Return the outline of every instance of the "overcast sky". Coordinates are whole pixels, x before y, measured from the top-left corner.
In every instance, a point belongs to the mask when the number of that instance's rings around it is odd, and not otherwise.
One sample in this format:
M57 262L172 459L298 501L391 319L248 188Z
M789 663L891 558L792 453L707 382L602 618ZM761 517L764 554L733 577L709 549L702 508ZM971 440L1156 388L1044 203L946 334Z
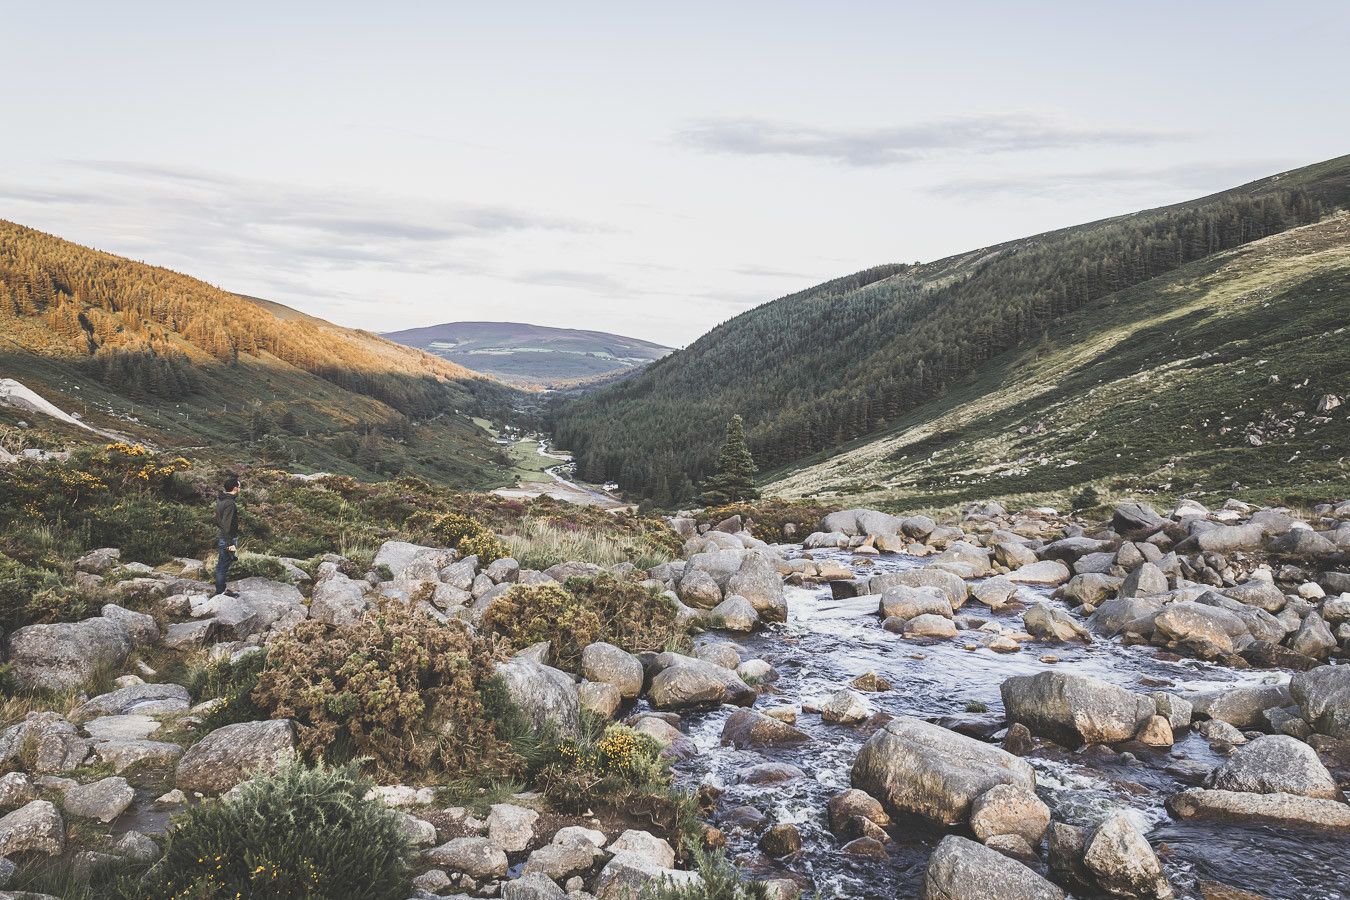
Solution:
M383 2L77 3L0 2L0 76L5 98L0 137L0 216L103 249L171 267L233 290L278 300L344 324L381 331L458 320L508 320L608 330L679 346L744 309L823 280L883 262L927 260L1039 231L1189 198L1350 151L1346 94L1350 4L1339 2L930 3L872 2Z

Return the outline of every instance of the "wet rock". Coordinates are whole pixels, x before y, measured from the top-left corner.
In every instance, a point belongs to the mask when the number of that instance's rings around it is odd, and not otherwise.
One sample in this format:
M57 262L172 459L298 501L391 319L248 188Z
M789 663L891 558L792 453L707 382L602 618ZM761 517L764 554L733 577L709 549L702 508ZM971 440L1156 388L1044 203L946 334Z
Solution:
M1174 694L1160 691L1155 691L1148 694L1154 701L1158 714L1166 718L1170 727L1174 732L1189 727L1193 717L1193 707L1190 702Z
M576 685L567 674L556 669L520 658L516 658L497 665L496 672L501 676L512 699L530 718L536 729L545 728L550 721L565 733L574 733L579 729L580 713L580 701Z
M1302 712L1302 716L1315 732L1343 739L1350 738L1350 666L1321 666L1310 671L1294 675L1289 686L1289 694ZM1285 705L1272 702L1271 706Z
M860 818L882 828L890 824L892 820L878 800L863 791L851 788L832 797L827 803L827 813L831 831L837 835L851 837L856 835L850 834L855 828L853 821Z
M855 759L851 777L853 786L879 799L892 814L912 813L942 825L954 825L966 822L972 802L996 784L1014 784L1034 791L1034 772L1026 762L998 748L915 718L903 716L891 720L868 740Z
M736 773L736 779L738 783L747 784L769 784L795 780L804 777L804 772L799 768L793 765L785 763L768 762L743 768Z
M1005 576L999 575L980 582L972 586L971 591L974 598L995 612L999 612L1017 600L1018 596L1018 587Z
M1070 602L1095 607L1114 597L1122 582L1122 578L1096 573L1077 574L1066 584L1057 589L1055 596Z
M1087 834L1082 828L1056 821L1049 826L1047 844L1047 858L1049 871L1058 883L1068 886L1071 890L1081 893L1089 889L1092 881L1091 874L1082 863L1087 844Z
M1125 813L1116 813L1101 824L1089 839L1083 861L1084 865L1093 875L1101 888L1115 896L1131 898L1157 898L1163 900L1173 897L1174 893L1151 846Z
M1012 582L1024 584L1060 585L1070 580L1071 573L1066 565L1058 560L1044 560L1020 567L1006 576Z
M1154 747L1171 747L1174 742L1174 735L1168 719L1160 715L1155 715L1144 724L1136 736L1136 740L1147 746Z
M1131 739L1157 710L1153 699L1092 678L1063 672L1047 672L1029 676L1017 676L1004 681L1000 690L1009 721L1023 723L1035 734L1046 737L1066 746L1095 743L1108 744Z
M863 836L850 841L840 848L840 852L849 856L882 860L887 859L888 855L882 842L875 838Z
M1221 608L1188 601L1170 603L1154 619L1154 627L1158 637L1181 644L1202 658L1212 658L1233 653L1251 641L1251 635L1244 621L1233 613Z
M931 568L919 568L881 574L870 578L867 584L869 593L884 594L888 588L899 586L918 588L930 587L938 589L948 601L952 609L959 609L968 597L968 586L961 578L947 571Z
M803 742L809 739L807 734L790 724L776 719L750 708L743 708L733 711L724 724L720 743L741 749Z
M1135 597L1109 599L1102 603L1088 619L1087 625L1092 632L1107 637L1113 637L1123 633L1135 633L1146 636L1152 634L1154 620L1164 607L1160 599Z
M1236 750L1230 758L1216 769L1213 775L1212 786L1217 790L1240 791L1268 794L1283 793L1306 797L1336 800L1341 796L1335 781L1312 748L1293 737L1282 735L1260 736Z
M821 707L821 716L824 721L841 724L854 724L868 719L875 713L875 709L867 700L857 693L848 689L843 689L830 696Z
M211 732L187 750L180 759L175 770L175 784L179 789L209 794L224 792L257 773L271 773L296 758L294 727L289 719L230 724Z
M457 837L425 853L427 861L452 873L462 873L479 880L503 877L507 873L508 861L506 853L487 837Z
M1026 866L998 852L961 837L950 835L942 839L930 858L925 872L922 896L924 900L1063 900L1065 892Z
M676 660L653 677L648 695L649 702L657 709L694 708L719 705L728 702L738 705L749 705L757 695L732 670L698 659L671 654Z
M610 684L618 688L623 699L635 699L641 693L644 677L643 665L637 658L620 648L609 643L597 642L589 645L583 649L581 659L581 674L587 681Z
M1087 629L1063 609L1039 601L1023 615L1023 622L1028 632L1037 637L1047 641L1062 642L1078 639L1090 643L1092 639Z
M120 669L133 648L132 635L120 621L104 617L95 617L78 622L22 626L7 637L6 644L10 675L20 688L57 692L78 690L87 687L98 672Z
M767 818L765 814L753 806L741 805L727 810L721 815L720 822L724 827L749 829L753 830L759 828Z
M488 838L496 845L509 853L523 851L534 838L533 825L539 818L539 813L534 810L510 804L493 804L487 819Z
M1292 828L1350 832L1350 804L1324 799L1303 797L1284 793L1264 794L1193 788L1171 797L1166 805L1173 816L1183 819L1202 818L1230 821L1263 823Z
M51 803L45 800L34 800L0 818L0 857L6 857L18 853L32 853L59 856L64 852L66 843L65 825L59 810Z
M1191 697L1195 715L1224 721L1241 729L1253 728L1260 724L1264 710L1289 705L1292 699L1289 685L1249 685L1228 687L1221 690L1203 693Z
M736 645L728 642L717 641L700 644L695 650L694 654L695 658L729 669L735 670L740 666L741 655Z
M971 806L970 827L980 841L987 843L989 838L999 835L1018 835L1031 849L1039 845L1050 822L1050 809L1036 795L1033 790L1015 784L999 784L979 796Z
M87 784L75 786L65 793L63 808L68 815L97 819L105 824L110 823L129 808L134 798L134 791L125 779L118 777L109 777Z
M1009 727L1002 743L1003 749L1016 756L1026 756L1036 748L1036 741L1028 728L1020 723L1013 723Z
M923 614L906 621L904 625L904 633L907 637L920 638L948 638L955 637L957 633L956 624L950 619L939 615Z
M795 826L789 823L780 823L772 827L764 834L759 843L760 848L769 856L776 859L784 857L800 851L803 843L800 834Z
M900 585L889 588L882 593L879 605L879 614L884 618L895 617L906 620L922 615L934 615L951 618L953 614L951 603L943 593L935 588L919 588Z
M1198 732L1213 744L1227 744L1233 746L1245 744L1248 740L1239 729L1228 723L1217 719L1202 721L1197 728Z
M853 679L849 684L854 688L864 692L873 693L886 692L892 690L892 684L877 673L869 671Z

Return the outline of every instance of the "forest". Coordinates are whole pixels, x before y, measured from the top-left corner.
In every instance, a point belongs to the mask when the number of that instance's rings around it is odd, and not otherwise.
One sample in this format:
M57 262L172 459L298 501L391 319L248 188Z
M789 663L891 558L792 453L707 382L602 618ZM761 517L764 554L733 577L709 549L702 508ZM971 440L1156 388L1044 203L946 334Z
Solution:
M592 481L617 480L625 491L659 505L686 501L711 469L723 429L734 414L745 418L748 443L761 470L773 470L885 429L890 422L940 396L1006 351L1033 346L1070 314L1193 261L1321 218L1350 198L1350 158L1343 158L1192 202L1047 233L926 264L880 266L775 300L723 323L689 347L655 363L639 375L583 398L559 404L552 413L558 443L576 453L581 477Z

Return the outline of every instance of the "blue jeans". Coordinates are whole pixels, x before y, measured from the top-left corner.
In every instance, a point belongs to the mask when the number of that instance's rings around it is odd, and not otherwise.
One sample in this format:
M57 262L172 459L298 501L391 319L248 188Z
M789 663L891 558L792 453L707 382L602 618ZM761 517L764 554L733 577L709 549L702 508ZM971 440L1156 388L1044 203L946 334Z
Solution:
M230 567L236 558L236 554L229 549L233 544L228 538L218 538L217 544L218 554L218 559L215 572L215 588L217 594L225 593L227 584L227 574Z

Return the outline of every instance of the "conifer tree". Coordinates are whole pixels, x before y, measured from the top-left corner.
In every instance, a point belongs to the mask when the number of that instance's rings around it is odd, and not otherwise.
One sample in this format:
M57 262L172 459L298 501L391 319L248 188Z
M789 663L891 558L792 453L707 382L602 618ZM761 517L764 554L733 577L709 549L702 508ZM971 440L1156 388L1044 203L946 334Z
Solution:
M742 417L735 414L728 424L724 441L719 452L715 472L704 481L701 498L708 507L743 501L758 499L759 493L755 486L754 477L758 470L746 442Z

